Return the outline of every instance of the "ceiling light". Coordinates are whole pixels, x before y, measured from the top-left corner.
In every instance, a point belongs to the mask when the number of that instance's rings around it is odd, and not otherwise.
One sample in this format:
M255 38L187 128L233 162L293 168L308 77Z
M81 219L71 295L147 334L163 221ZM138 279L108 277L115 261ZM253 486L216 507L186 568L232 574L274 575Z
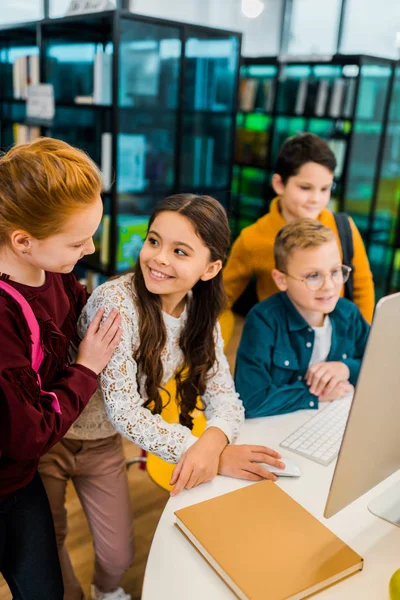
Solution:
M264 9L264 2L261 0L242 0L241 5L241 9L244 16L254 19L260 16Z

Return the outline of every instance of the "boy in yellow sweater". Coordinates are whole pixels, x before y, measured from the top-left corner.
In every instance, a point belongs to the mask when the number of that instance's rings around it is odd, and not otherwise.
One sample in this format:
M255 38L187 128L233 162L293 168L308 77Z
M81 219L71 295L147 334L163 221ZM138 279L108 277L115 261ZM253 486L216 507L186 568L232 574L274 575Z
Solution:
M336 164L335 156L325 141L313 134L306 133L289 138L281 147L272 181L273 187L278 196L272 201L269 212L252 225L244 229L232 246L231 253L224 271L224 281L228 299L228 309L232 306L246 288L253 275L257 280L256 285L258 300L263 300L279 291L271 275L274 266L274 256L273 251L275 239L281 228L287 223L298 218L314 218L333 230L343 259L343 254L333 213L326 208L329 202ZM372 275L362 238L354 222L350 220L354 248L353 265L353 299L367 322L371 323L375 301Z

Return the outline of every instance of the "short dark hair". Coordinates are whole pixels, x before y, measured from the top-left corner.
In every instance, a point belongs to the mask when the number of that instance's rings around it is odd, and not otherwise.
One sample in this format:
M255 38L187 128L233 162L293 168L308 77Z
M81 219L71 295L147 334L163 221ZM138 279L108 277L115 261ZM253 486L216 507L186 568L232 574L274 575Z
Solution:
M308 133L303 133L298 135L288 138L280 148L276 164L275 172L281 177L283 183L286 184L289 178L297 174L302 166L307 163L312 162L316 163L325 167L333 174L336 167L336 159L334 154L326 141L314 134Z

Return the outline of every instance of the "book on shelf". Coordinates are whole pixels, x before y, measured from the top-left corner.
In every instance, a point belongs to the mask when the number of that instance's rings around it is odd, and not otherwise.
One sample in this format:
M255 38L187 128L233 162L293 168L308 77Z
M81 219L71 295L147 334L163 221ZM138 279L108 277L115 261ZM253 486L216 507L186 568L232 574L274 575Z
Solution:
M39 65L39 55L30 55L28 56L20 56L15 59L13 65L13 97L16 99L21 99L26 100L28 95L28 86L31 84L38 84L40 80Z
M300 600L318 592L363 569L363 559L324 525L275 484L269 481L264 481L176 511L176 525L180 530L236 595L240 600Z
M185 74L184 97L184 104L185 108L197 111L225 111L230 109L232 98L230 91L232 88L232 78L230 72L229 63L228 59L221 57L197 56L190 55L191 52L197 52L198 48L191 48L187 47Z
M340 179L342 176L345 162L347 146L347 141L343 139L337 139L333 138L326 141L328 144L335 156L337 163L336 169L334 174L336 179Z
M275 98L276 88L276 80L273 78L263 79L263 85L264 99L263 108L266 113L270 113L273 111Z
M157 107L157 102L160 90L160 81L162 61L160 55L160 50L157 44L142 47L131 41L124 41L120 46L120 58L121 70L119 80L119 100L122 107L136 106Z
M360 92L357 104L357 118L368 120L372 120L375 116L378 97L380 89L375 79L369 79L364 77L360 86Z
M200 187L204 186L208 187L212 187L213 175L214 147L215 139L210 136L194 136L193 183L191 184L195 187Z
M86 269L84 266L85 272L85 276L78 281L83 285L85 285L89 294L93 292L95 288L104 283L108 280L108 276L105 275L91 269ZM79 267L79 262L78 265Z
M136 263L142 246L147 234L149 216L122 215L118 215L117 221L118 229L117 264L117 271L125 270L133 267Z
M13 123L13 133L14 143L18 145L19 144L24 144L34 140L38 138L41 134L40 127L23 125L25 124Z
M92 104L94 103L94 99L93 95L78 95L80 96L75 96L74 101L77 104Z
M227 110L230 99L229 95L223 94L224 88L229 87L230 78L226 79L229 72L229 66L226 59L217 57L199 56L193 59L195 61L194 102L193 110L207 110L214 111Z
M145 170L146 168L146 139L144 135L136 134L127 134L123 133L118 135L118 160L117 183L117 190L122 193L127 192L139 192L144 190L146 186Z
M352 118L353 114L355 102L356 86L357 83L355 78L347 78L345 81L345 98L343 108L343 117L348 118Z
M101 170L103 181L103 191L107 192L111 189L113 179L112 174L112 134L109 132L103 132L101 135Z
M333 118L337 118L342 115L345 87L345 80L342 78L338 78L334 80L329 106L329 115Z
M297 93L295 106L294 111L296 115L303 115L305 111L307 97L308 89L308 80L304 78L299 83Z
M104 215L102 219L101 224L99 228L101 230L99 242L100 258L101 265L108 266L110 258L110 233L111 219L110 215Z
M213 184L213 172L215 155L214 150L215 141L214 137L203 135L186 135L183 141L182 164L182 185L193 187L211 187Z
M261 166L265 166L268 155L269 133L268 131L258 130L251 130L244 128L238 128L236 134L236 162L243 164Z
M224 58L219 58L214 61L214 81L212 89L212 94L210 94L210 109L216 111L229 111L233 109L234 88L235 82L228 59Z
M239 91L239 107L241 111L249 112L255 109L255 102L256 94L258 86L258 80L253 78L246 78L240 80Z
M136 263L142 246L147 234L149 216L141 216L125 214L118 214L117 219L117 241L116 268L118 272L132 268ZM110 215L104 215L102 222L102 233L100 251L100 262L105 266L109 265L110 257L110 243L111 221Z
M205 57L198 57L194 59L196 64L195 72L194 97L194 110L207 110L209 107L209 98L213 93L212 87L215 83L214 79L210 75L209 68L210 70L210 60Z
M318 89L315 102L315 115L321 117L325 115L327 106L329 91L330 83L328 79L321 79L319 82Z
M102 51L99 51L95 53L93 72L94 75L93 80L93 103L97 105L112 105L112 73L113 55Z

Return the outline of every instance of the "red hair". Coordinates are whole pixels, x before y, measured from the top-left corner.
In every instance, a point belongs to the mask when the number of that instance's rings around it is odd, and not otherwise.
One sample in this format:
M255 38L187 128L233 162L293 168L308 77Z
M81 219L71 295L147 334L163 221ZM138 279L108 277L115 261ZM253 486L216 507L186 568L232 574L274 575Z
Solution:
M49 138L40 138L30 143L15 146L0 158L0 244L6 243L12 231L19 229L24 230L37 239L44 239L59 232L66 218L77 210L91 204L99 197L102 187L101 173L98 168L86 153L60 140Z

